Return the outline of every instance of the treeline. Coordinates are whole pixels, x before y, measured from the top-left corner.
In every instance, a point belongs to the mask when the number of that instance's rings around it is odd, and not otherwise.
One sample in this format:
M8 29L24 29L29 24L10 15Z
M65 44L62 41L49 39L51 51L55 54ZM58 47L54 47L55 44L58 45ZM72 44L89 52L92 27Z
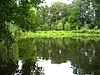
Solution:
M37 29L40 30L76 30L86 28L93 29L93 28L97 29L100 28L100 3L98 0L73 0L72 4L67 4L59 2L57 2L53 3L50 7L46 6L48 5L42 6L41 7L39 10L40 15L42 23Z

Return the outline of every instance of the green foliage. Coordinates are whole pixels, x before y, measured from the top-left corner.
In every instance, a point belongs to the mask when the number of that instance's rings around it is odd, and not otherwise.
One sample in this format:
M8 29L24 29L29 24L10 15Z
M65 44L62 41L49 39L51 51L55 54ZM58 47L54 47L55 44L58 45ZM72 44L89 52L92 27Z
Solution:
M98 28L98 26L96 26L95 25L94 30L97 30Z
M68 20L68 5L64 3L58 2L54 2L56 3L52 3L52 4L49 8L46 4L46 6L42 6L40 11L39 11L42 19L43 19L44 24L47 23L48 23L52 30L56 30L56 26L57 26L59 20L62 20L62 22L61 22L63 26L62 30L63 28L64 30L64 23L65 25L67 18Z
M49 30L50 30L50 29L49 25L45 23L42 27L42 30L46 31Z
M27 30L27 31L32 30L30 31L35 31L39 24L41 24L41 20L39 15L35 8L33 7L28 10L27 11L27 15L23 13L21 13L21 12L16 15L18 17L15 17L15 23L21 27L24 31ZM19 11L20 11L20 10L19 9ZM20 15L22 16L19 16Z
M96 0L76 0L76 1L74 1L74 3L77 7L80 12L80 20L84 26L84 23L86 22L86 24L89 24L89 28L94 28L95 27L95 24L97 26L97 23L96 23L98 19L95 17L99 15L96 15L96 14L98 14L98 13L95 13L95 11L99 12L97 6L98 4ZM94 15L95 14L95 15Z
M82 27L80 31L83 33L87 32L89 29L87 25L84 25L84 27Z
M71 30L76 30L80 28L82 24L81 23L78 19L73 16L72 18L71 15L68 19L68 23L72 26L70 26Z
M88 25L90 29L92 29L96 26L98 26L99 29L99 14L98 16L99 12L99 8L98 1L94 0L95 1L91 0L87 1L89 0L75 0L71 3L73 4L67 4L58 2L52 3L51 7L48 7L47 5L43 7L42 6L42 10L40 10L41 15L44 21L43 22L51 24L48 26L53 27L57 27L56 26L59 22L59 20L62 20L62 26L63 26L62 30L66 29L65 28L65 26L64 26L67 21L70 25L70 29L73 30L78 30L86 24ZM55 28L53 28L54 31Z
M34 45L35 41L34 43L33 39L21 39L17 41L17 42L19 49L19 58L25 60L30 60L35 61L36 59L36 54L37 50L36 49L36 45Z
M51 30L56 30L57 29L57 25L53 24L51 26Z
M15 25L10 22L11 23L7 23L7 26L10 32L14 33L15 31L19 29L18 26Z
M61 20L60 20L57 26L57 30L62 30L63 28Z
M42 21L43 23L44 24L49 22L47 21L51 18L49 18L50 16L48 14L50 8L46 5L45 6L41 6L39 10L38 10Z
M18 60L18 47L16 43L13 43L11 46L8 45L8 46L5 43L4 41L2 41L0 42L0 61L4 62L13 61L14 62ZM9 44L7 43L7 44ZM7 41L8 42L8 41ZM10 47L10 48L9 48Z
M70 25L67 21L65 25L65 30L69 30L68 31L70 30Z
M72 31L74 28L74 30L78 30L81 26L81 22L79 18L80 14L80 13L76 5L72 4L74 5L70 6L71 8L69 11L70 14L68 18L68 23L70 23Z
M15 61L18 60L19 56L18 54L19 52L17 43L13 43L11 47L12 49L12 53L11 51L12 55L11 55L13 59L11 60Z
M16 44L13 43L17 42L15 40L16 31L20 31L18 29L19 27L23 29L24 30L28 30L32 29L34 32L37 26L38 25L39 25L41 21L39 17L39 14L33 9L37 9L38 4L42 1L40 0L21 0L21 2L18 6L16 3L16 0L1 0L0 3L0 44L1 42L0 47L0 61L15 61L13 60L17 59L17 55L18 51L17 53L18 48ZM15 31L15 35L14 33Z

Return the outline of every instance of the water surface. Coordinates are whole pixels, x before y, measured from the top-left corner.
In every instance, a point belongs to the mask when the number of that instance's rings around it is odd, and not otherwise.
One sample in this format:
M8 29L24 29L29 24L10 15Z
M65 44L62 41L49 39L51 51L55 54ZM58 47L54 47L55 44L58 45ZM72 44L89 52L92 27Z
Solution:
M84 38L30 38L32 39L27 38L25 39L21 39L17 42L18 43L13 45L14 48L10 52L5 49L1 49L0 52L0 61L1 59L0 66L0 75L100 75L100 40L96 40L90 39L91 40Z

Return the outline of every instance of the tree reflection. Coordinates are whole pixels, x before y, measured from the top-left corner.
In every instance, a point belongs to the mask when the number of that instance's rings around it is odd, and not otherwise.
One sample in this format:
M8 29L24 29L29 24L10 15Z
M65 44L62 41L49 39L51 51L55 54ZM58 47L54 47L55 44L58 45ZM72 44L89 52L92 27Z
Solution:
M100 74L100 55L100 40L90 40L84 39L64 38L33 38L35 39L31 38L33 39L21 39L16 43L18 44L12 44L11 49L7 50L6 46L0 43L0 75L13 75L11 74L18 75L18 74L25 75L33 75L31 74L38 75L44 75L44 73L42 67L37 67L39 66L35 63L37 62L37 58L40 59L51 60L51 63L60 64L65 62L70 61L72 66L73 72L74 74L83 75L87 74L98 75ZM21 60L23 60L23 65L21 71L18 71L18 66L16 61L20 59Z
M31 39L22 39L17 42L19 47L19 59L23 60L22 64L23 64L21 71L20 71L15 74L19 73L17 74L26 75L44 75L43 70L42 72L42 67L38 67L36 64L37 59L37 55L36 44L35 45L36 41L37 40Z
M17 68L17 65L11 60L7 62L1 62L0 60L0 75L10 75L14 74Z
M6 48L8 47L4 44L2 43L4 42L0 42L0 75L10 75L14 74L15 70L16 72L17 67L16 63L18 58L18 47L16 43L13 43L9 49Z
M73 66L73 73L82 75L89 74L97 75L100 74L99 71L100 67L99 63L100 63L99 59L100 57L99 52L100 54L99 50L100 48L99 44L100 46L100 41L98 40L99 41L91 40L85 40L87 39L83 40L81 39L65 38L56 39L48 38L50 39L43 38L45 39L41 39L37 41L37 45L38 57L48 60L49 59L51 59L52 63L54 63L58 64L63 63L69 60L69 62L70 60Z

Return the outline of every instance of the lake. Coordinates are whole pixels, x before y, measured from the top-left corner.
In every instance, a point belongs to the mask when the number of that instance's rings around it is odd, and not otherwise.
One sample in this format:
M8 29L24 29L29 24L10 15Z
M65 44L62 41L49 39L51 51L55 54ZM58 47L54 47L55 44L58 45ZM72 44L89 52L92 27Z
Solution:
M90 38L90 39L79 37L73 38L67 37L69 38L26 38L18 40L17 43L14 43L11 50L8 50L4 47L3 46L1 50L0 48L0 75L100 75L100 40L95 39L95 40Z

